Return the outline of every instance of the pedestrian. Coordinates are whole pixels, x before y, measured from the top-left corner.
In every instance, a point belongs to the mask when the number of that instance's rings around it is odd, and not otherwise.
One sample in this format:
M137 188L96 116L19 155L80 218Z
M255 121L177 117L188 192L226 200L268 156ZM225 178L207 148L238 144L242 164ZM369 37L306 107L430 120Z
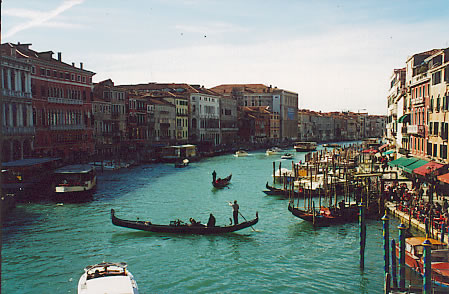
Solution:
M232 206L233 211L233 215L234 225L237 225L238 224L238 220L239 206L237 203L237 200L234 200L234 203L230 202L229 205Z

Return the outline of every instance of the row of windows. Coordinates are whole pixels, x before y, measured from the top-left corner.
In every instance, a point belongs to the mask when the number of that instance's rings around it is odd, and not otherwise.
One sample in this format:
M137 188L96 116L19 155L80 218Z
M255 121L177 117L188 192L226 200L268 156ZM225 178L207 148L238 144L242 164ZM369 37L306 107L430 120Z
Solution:
M448 137L448 132L449 128L448 127L448 123L441 122L429 122L429 134L432 135L439 136L444 139L447 139Z
M116 104L110 105L94 104L93 107L94 113L104 113L108 114L112 113L125 114L125 106L123 105L118 105Z
M435 157L439 157L443 159L447 159L447 149L448 151L447 145L439 144L433 144L430 142L428 142L427 145L427 155L429 155ZM438 155L438 145L440 145L439 151L440 151Z
M442 99L438 96L435 100L433 97L430 99L429 111L432 112L434 111L439 112L440 110L443 111L449 111L449 96L443 96ZM434 107L435 104L435 109Z
M59 71L44 68L40 68L40 76L47 77L62 79L86 84L87 83L92 83L92 79L93 78L80 75L77 75L73 73L65 72L57 72ZM33 66L31 70L32 74L36 74L36 70L34 66Z
M124 92L110 91L104 91L103 94L103 99L107 100L112 99L117 99L121 101L124 101L125 94Z
M86 101L87 99L87 94L86 90L83 91L75 89L66 89L58 87L50 87L42 86L40 87L41 97L63 98L78 100L81 100ZM32 87L32 96L36 96L38 89L37 91L37 86L33 84ZM92 98L92 92L90 92L91 100Z

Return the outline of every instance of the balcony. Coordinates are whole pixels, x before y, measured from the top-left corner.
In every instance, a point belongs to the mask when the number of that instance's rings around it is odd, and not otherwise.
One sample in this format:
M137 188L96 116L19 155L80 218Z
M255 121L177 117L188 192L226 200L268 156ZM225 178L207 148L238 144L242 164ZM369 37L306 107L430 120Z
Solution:
M423 125L407 125L407 133L410 134L416 135L424 137L425 133L425 126Z
M85 129L84 125L52 125L51 127L50 125L50 130L56 131L57 130L83 130Z
M8 89L2 89L2 95L4 96L20 98L26 98L31 99L32 97L31 93L28 92L16 91Z
M82 105L83 103L83 101L82 100L74 99L63 98L55 97L48 97L48 102L51 103L65 104L76 105Z
M5 135L11 136L14 135L24 135L22 136L30 135L30 136L35 134L35 128L34 126L20 127L16 126L16 127L7 126L3 126L2 131L4 136Z

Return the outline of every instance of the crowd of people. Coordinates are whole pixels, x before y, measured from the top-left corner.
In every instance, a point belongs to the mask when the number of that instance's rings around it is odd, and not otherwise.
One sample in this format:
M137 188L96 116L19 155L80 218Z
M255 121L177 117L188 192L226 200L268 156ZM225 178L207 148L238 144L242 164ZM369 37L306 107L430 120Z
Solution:
M449 225L449 204L446 198L442 196L433 198L435 191L431 185L428 185L425 189L423 183L410 181L411 187L405 182L393 181L392 184L385 187L385 191L387 200L394 202L398 210L403 212L415 219L426 225L427 230L437 230L440 232L444 223L445 234L447 234Z

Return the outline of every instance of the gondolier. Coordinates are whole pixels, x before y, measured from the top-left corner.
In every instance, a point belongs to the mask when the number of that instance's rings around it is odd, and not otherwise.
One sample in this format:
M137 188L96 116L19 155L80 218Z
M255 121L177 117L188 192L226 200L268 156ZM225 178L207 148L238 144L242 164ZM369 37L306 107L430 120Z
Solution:
M237 225L238 224L238 220L239 206L237 203L237 200L234 200L234 203L230 202L229 205L232 206L233 210L233 215L234 225Z

